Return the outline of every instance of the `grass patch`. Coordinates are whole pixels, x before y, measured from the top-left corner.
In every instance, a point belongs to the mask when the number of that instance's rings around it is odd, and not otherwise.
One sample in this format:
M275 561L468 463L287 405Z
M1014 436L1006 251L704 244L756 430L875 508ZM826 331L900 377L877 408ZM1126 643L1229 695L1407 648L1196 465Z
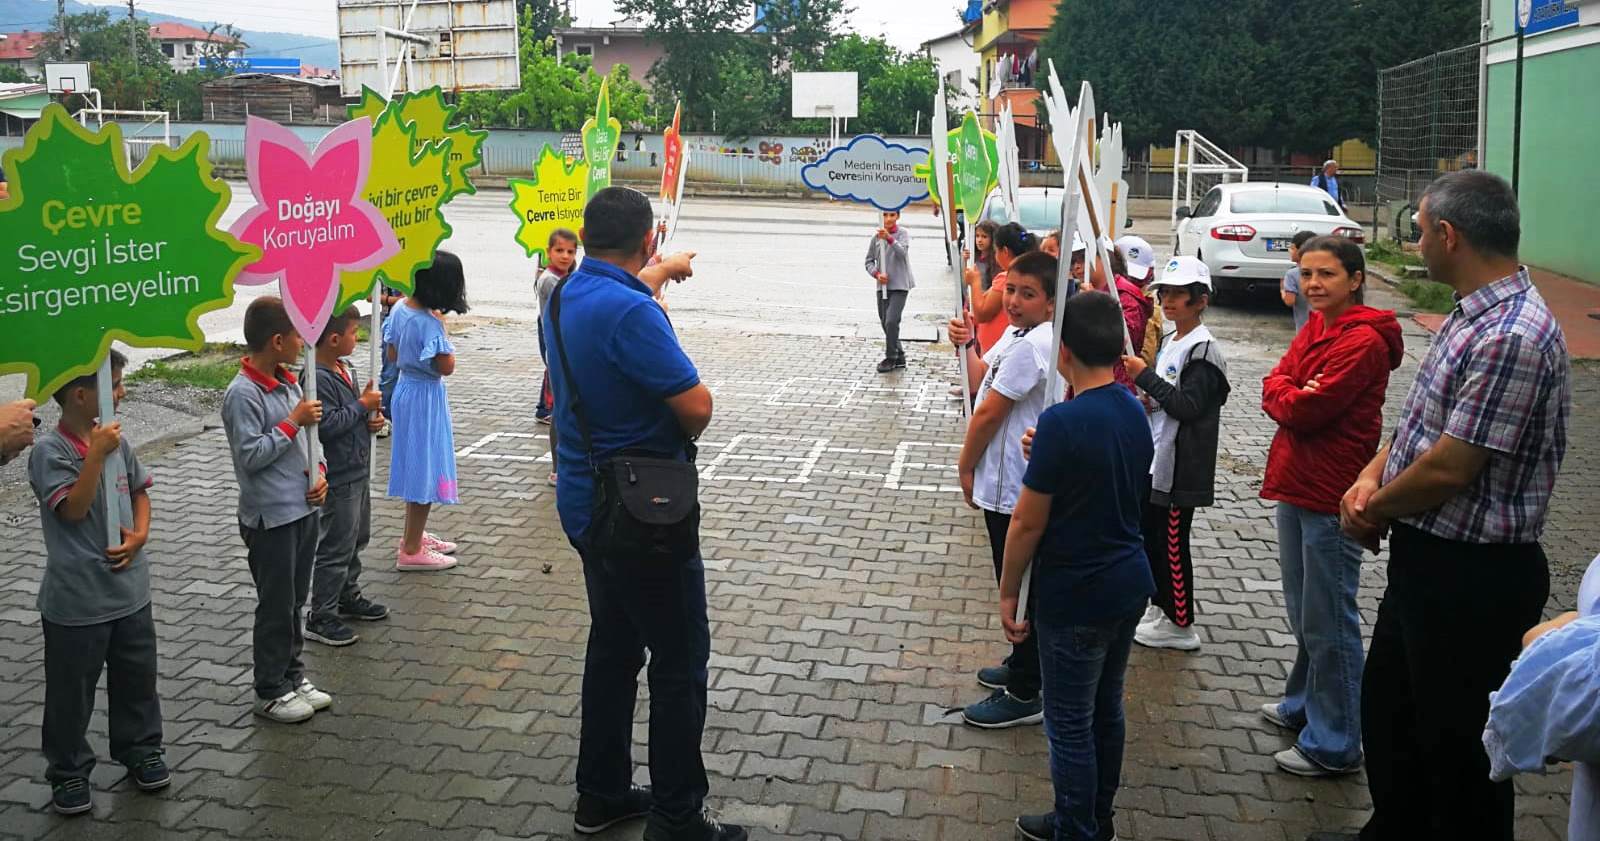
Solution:
M1391 240L1383 239L1368 245L1366 251L1366 256L1369 261L1382 263L1397 267L1418 266L1423 266L1424 262L1418 254L1406 250Z
M208 343L197 353L187 353L151 362L129 376L128 380L133 383L155 381L219 391L225 390L239 370L239 360L244 352L238 346L222 343Z
M1399 290L1411 299L1416 308L1420 311L1431 313L1445 313L1450 311L1455 305L1452 289L1444 284L1427 280L1407 279L1399 282Z

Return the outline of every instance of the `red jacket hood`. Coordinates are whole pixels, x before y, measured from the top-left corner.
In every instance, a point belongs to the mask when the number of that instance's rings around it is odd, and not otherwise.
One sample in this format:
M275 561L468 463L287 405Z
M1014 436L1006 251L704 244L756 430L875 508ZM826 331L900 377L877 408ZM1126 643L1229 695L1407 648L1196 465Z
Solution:
M1363 305L1356 305L1326 327L1321 335L1313 339L1313 343L1335 340L1344 333L1359 329L1373 329L1387 347L1390 370L1398 369L1403 360L1403 347L1402 328L1394 312ZM1322 315L1316 314L1316 320L1320 323Z

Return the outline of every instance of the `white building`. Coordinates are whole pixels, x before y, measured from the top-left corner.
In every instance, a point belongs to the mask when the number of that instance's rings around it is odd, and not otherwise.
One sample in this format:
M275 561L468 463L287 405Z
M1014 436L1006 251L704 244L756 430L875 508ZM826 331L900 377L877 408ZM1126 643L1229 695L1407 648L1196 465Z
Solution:
M10 66L18 68L27 76L37 79L44 78L43 55L47 33L24 30L20 32L0 33L0 66Z
M947 91L954 92L956 101L963 107L970 105L975 106L978 100L976 85L980 66L980 56L974 49L969 29L964 29L924 42L921 46L922 51L931 58L944 80Z
M243 44L222 34L213 34L195 27L175 22L164 22L150 26L149 36L162 51L175 71L186 72L196 68L200 59L209 52L221 51L225 57L238 58L243 56Z

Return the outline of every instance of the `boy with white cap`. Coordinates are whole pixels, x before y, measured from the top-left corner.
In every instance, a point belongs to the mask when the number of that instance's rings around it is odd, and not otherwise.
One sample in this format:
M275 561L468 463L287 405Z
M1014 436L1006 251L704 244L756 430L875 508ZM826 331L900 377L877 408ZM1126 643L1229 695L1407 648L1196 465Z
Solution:
M1185 256L1172 258L1154 283L1163 312L1174 329L1164 336L1154 368L1138 357L1128 356L1123 360L1137 387L1146 394L1155 454L1151 469L1151 490L1144 517L1143 533L1157 591L1154 603L1136 630L1135 641L1148 647L1197 650L1201 643L1193 625L1195 611L1193 567L1190 546L1190 529L1195 509L1212 505L1221 411L1230 391L1225 360L1218 342L1200 321L1213 291L1208 267L1196 258Z

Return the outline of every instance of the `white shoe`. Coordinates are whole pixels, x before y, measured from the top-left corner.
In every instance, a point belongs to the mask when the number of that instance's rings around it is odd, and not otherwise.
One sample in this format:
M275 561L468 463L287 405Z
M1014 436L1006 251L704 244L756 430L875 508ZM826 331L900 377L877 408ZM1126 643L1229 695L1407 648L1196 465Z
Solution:
M1193 651L1201 648L1201 640L1192 626L1186 628L1178 626L1163 615L1155 624L1136 628L1135 641L1145 647Z
M1298 732L1299 728L1292 725L1281 713L1282 703L1270 703L1261 705L1260 709L1263 717L1272 724L1285 729Z
M257 699L253 707L254 714L279 723L298 723L310 719L315 713L315 709L304 699L292 691L276 699Z
M1349 767L1336 769L1324 766L1309 757L1296 746L1274 754L1273 758L1280 769L1288 773L1304 777L1327 777L1354 773L1360 770L1362 764L1359 760Z
M334 700L331 695L317 688L308 680L303 679L296 688L294 694L309 705L315 711L321 711L330 708Z
M1165 615L1159 606L1152 604L1148 606L1137 627L1141 629L1153 625Z

